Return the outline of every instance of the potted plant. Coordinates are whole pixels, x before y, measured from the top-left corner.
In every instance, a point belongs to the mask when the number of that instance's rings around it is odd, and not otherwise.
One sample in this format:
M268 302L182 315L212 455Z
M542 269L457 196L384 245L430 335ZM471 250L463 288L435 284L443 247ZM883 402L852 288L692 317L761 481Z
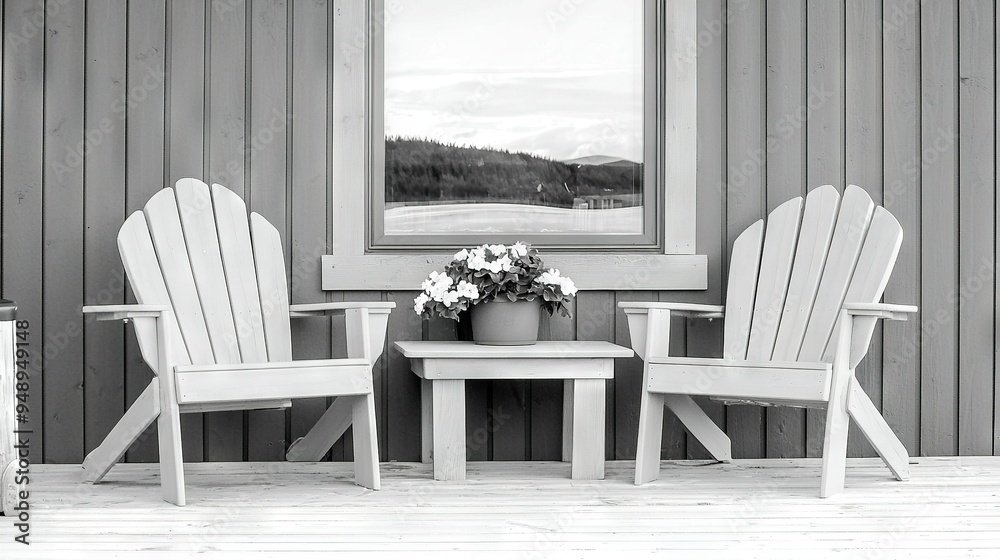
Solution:
M577 293L577 288L570 278L562 276L558 270L545 267L536 249L521 241L511 245L487 244L459 251L442 272L433 271L422 284L422 292L414 299L414 311L425 319L436 315L458 321L461 313L470 310L473 338L478 344L511 345L533 344L537 339L538 321L542 308L551 315L557 312L566 317L570 316L569 305Z

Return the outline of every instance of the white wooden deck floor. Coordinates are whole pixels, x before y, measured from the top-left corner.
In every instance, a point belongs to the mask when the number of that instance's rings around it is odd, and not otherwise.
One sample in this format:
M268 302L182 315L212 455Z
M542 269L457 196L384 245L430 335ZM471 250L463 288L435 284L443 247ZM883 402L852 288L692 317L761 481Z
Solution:
M470 463L468 482L434 482L428 464L383 463L383 489L375 493L351 484L351 464L207 463L186 465L189 506L180 509L161 501L156 465L118 465L102 485L79 484L79 467L64 465L34 465L31 470L30 547L13 542L13 519L0 518L0 559L236 557L245 560L264 558L447 558L794 558L1000 558L1000 458L916 458L910 482L895 482L877 459L849 460L846 491L830 499L818 499L820 464L814 459L736 461L729 465L664 461L660 480L642 487L632 486L633 462L609 462L605 481L579 482L570 480L568 463Z

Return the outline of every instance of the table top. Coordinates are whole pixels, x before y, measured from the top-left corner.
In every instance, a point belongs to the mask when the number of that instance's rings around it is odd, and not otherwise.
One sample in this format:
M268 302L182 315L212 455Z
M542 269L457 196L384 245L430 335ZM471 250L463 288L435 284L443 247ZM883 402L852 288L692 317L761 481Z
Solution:
M407 358L429 359L496 358L559 358L563 359L584 358L626 358L631 357L635 354L631 349L604 341L538 341L535 345L513 346L499 346L481 345L465 341L397 341L393 344Z

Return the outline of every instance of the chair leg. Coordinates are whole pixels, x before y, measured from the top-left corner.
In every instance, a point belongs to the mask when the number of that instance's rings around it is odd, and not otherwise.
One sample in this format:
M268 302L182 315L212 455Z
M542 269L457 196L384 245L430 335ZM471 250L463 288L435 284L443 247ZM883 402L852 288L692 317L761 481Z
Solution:
M665 404L677 417L684 425L688 432L698 440L715 459L719 461L728 462L732 460L731 443L730 439L689 395L667 394L663 395Z
M908 460L908 453L906 449L884 419L856 379L852 379L848 397L848 410L849 414L878 453L897 480L904 481L909 479Z
M162 495L165 500L178 506L184 506L186 502L184 480L179 408L172 394L167 398L167 391L161 391L161 408L162 412L157 421L159 445L159 455Z
M820 496L825 498L842 491L844 487L848 434L850 418L847 408L846 397L846 391L841 391L842 395L835 395L828 404L825 427Z
M98 484L138 438L159 416L160 411L158 379L154 378L143 392L109 433L101 444L87 455L82 465L84 471L83 481Z
M287 451L286 460L291 461L320 461L325 454L341 437L352 424L354 403L350 397L337 397L320 419L306 435L293 442Z
M370 394L353 397L354 454L355 458L355 478L357 484L374 490L380 489L379 463L374 396Z
M664 395L650 392L644 389L641 398L635 473L635 484L640 485L657 479L659 472L660 451L662 434Z
M173 342L170 333L173 321L172 313L166 312L156 321L160 416L157 418L159 457L162 495L165 500L178 506L186 505L186 495L184 481L182 443L181 439L180 416L175 379L174 365L172 361Z

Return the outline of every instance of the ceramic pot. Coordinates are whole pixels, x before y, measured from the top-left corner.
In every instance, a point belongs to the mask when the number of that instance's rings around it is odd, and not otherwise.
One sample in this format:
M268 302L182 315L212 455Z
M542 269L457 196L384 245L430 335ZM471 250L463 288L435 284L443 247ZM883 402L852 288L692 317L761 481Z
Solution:
M471 309L471 324L474 343L485 345L533 345L537 341L542 299L537 298L533 301L521 300L511 302L504 299L474 305Z

